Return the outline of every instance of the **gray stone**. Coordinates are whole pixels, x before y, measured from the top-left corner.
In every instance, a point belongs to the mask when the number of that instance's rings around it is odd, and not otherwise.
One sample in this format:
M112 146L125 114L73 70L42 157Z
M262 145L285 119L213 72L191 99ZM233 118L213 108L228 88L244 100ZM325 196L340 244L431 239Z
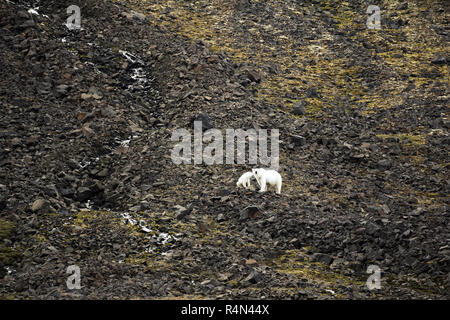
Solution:
M44 199L38 199L33 202L31 209L34 212L42 212L48 210L49 210L50 207L48 201Z
M175 215L177 219L182 219L186 217L186 216L190 214L193 208L193 206L192 205L187 208L184 207L180 205L175 205L174 207L177 211Z
M390 168L391 167L391 163L390 161L386 159L383 159L378 162L378 166L380 170L386 170Z
M333 262L333 258L330 255L321 253L314 253L311 257L311 262L319 262L324 264L329 265Z
M55 87L57 93L61 95L65 95L66 94L69 87L70 86L62 84L57 86L56 85L56 89Z
M255 284L261 280L262 278L262 277L261 273L256 270L254 270L243 280L246 281L247 281L253 284Z
M441 65L446 64L448 62L446 58L442 55L441 54L437 54L433 59L431 62L432 64L436 64Z
M300 102L296 102L298 103L294 103L292 107L292 111L291 112L295 115L305 115L306 113L306 109L304 103Z
M298 135L292 135L291 138L291 140L295 145L302 146L306 144L306 138L302 136Z

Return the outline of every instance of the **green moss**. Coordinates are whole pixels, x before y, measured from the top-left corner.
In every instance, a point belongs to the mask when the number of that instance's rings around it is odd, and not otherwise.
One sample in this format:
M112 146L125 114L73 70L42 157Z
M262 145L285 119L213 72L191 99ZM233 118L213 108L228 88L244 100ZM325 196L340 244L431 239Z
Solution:
M14 232L16 227L14 223L0 218L0 260L1 264L8 265L12 264L20 257L20 253L14 249L9 247L5 246L1 240L10 238Z
M275 259L266 262L267 265L274 268L281 273L291 274L301 278L305 278L310 281L326 283L330 288L342 284L349 285L364 285L364 283L358 279L349 277L332 271L329 267L321 263L305 261L300 261L296 258L301 255L302 251L296 249L294 250L286 250L283 255Z
M14 263L21 255L19 252L11 248L0 245L0 261L5 265L10 265Z
M48 213L44 213L41 215L48 217L60 217L60 214L56 212L46 212Z
M173 295L171 295L169 294L168 296L159 298L152 298L155 300L205 300L209 299L209 297L197 295L188 295L179 293L179 291L174 291L170 293Z
M43 234L37 233L39 234L33 235L33 239L34 237L39 243L43 243L48 242L48 240Z
M390 284L394 286L406 288L428 295L437 294L441 294L445 287L444 278L434 277L430 278L431 282L423 283L415 279L412 279L409 277L388 274L383 276L385 282Z
M391 108L403 102L401 93L405 88L404 79L421 64L427 64L437 52L444 53L441 42L435 35L431 34L423 41L417 41L417 31L430 30L428 22L417 18L417 13L424 12L425 4L412 4L409 9L414 19L400 30L389 29L383 25L383 32L368 30L364 25L367 18L366 7L361 5L361 10L354 10L349 1L340 2L338 6L332 1L309 2L304 6L283 6L279 0L270 2L270 8L278 17L287 19L293 13L299 17L314 12L318 6L324 11L330 12L338 28L357 31L350 37L357 45L362 38L373 47L378 47L382 50L367 49L367 55L376 54L392 71L399 76L380 74L377 80L382 83L379 88L369 90L364 84L365 70L361 65L346 66L347 60L332 50L328 43L335 38L325 31L320 40L310 41L306 46L298 46L295 38L274 26L244 18L243 24L249 26L246 32L233 29L232 24L223 23L235 12L233 3L211 2L202 0L190 3L175 1L131 1L132 6L148 12L153 16L150 22L187 37L193 41L201 40L206 43L212 52L224 52L236 62L249 62L257 67L269 63L277 66L279 70L277 75L264 75L262 82L257 87L257 98L273 104L288 112L292 102L292 89L297 87L299 94L313 84L321 96L308 102L306 117L316 120L320 120L327 115L326 109L338 104L342 97L349 97L349 103L338 107L355 108L364 107L363 114L377 113L381 110ZM429 79L417 77L413 79L418 87L433 82ZM265 42L261 36L265 32L277 37L277 42ZM383 8L394 10L398 4L397 0L382 3ZM443 79L448 78L448 66L432 66L438 68ZM247 37L249 32L254 43L243 43L240 39ZM169 6L175 19L167 19L166 10ZM386 99L386 94L397 97L396 99Z
M424 135L417 135L400 133L398 134L379 134L376 136L383 139L392 138L398 138L402 143L406 143L414 145L424 145L426 141L426 136Z
M228 283L231 287L236 288L240 287L239 286L239 281L236 279L231 279L233 280L229 280Z
M0 239L2 239L7 238L11 236L15 229L15 225L13 222L2 219L0 219Z
M79 211L75 216L74 220L74 224L79 225L83 227L85 227L93 221L96 220L103 220L116 221L116 223L119 219L114 212L106 211L96 211L82 210L84 211Z
M149 269L154 272L172 272L177 271L178 263L174 263L174 261L169 262L162 257L159 250L155 249L153 253L144 252L138 253L125 259L124 263L135 265L145 265Z

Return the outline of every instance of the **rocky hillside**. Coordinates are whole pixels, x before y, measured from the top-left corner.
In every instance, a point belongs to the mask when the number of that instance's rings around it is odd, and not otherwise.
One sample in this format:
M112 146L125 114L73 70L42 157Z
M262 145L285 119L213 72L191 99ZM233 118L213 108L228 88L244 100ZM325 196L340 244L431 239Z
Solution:
M0 0L0 257L0 298L10 299L448 299L450 290L449 163L449 10L447 1L372 1L381 8L381 30L371 30L366 27L368 1L291 1L237 0L231 1L89 0ZM282 194L236 189L236 180L252 165L175 165L171 159L173 130L181 127L192 131L195 118L203 122L203 126L224 129L268 128L280 130L280 170L283 180ZM81 289L68 290L66 269L72 264L81 267ZM81 30L67 29L67 7L75 4L81 8ZM381 289L369 290L366 285L368 265L377 265L381 270Z

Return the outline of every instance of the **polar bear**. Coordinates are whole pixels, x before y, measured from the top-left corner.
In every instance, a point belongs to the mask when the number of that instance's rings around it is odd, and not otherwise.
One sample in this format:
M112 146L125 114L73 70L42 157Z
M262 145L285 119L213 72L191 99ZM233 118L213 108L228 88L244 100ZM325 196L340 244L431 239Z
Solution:
M251 172L246 172L239 178L236 184L237 184L237 187L239 187L241 186L247 189L249 189L250 185L251 185L250 181L253 176L253 173Z
M277 171L270 169L256 168L258 169L252 169L253 176L255 177L260 187L260 192L264 192L267 191L267 184L274 186L276 186L276 193L279 194L281 193L282 180L281 176Z

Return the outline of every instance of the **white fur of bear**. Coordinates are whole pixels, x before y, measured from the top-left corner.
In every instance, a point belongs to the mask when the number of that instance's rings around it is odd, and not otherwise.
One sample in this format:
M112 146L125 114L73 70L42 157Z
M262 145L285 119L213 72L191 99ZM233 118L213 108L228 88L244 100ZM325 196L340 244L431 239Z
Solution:
M237 187L239 187L241 186L247 189L249 189L250 185L251 185L250 181L253 176L253 173L251 172L246 172L241 176L237 182Z
M270 169L256 168L258 169L252 169L252 172L258 183L260 187L260 192L264 192L267 191L267 184L271 185L276 187L276 193L279 194L281 193L282 180L281 176L277 171Z

